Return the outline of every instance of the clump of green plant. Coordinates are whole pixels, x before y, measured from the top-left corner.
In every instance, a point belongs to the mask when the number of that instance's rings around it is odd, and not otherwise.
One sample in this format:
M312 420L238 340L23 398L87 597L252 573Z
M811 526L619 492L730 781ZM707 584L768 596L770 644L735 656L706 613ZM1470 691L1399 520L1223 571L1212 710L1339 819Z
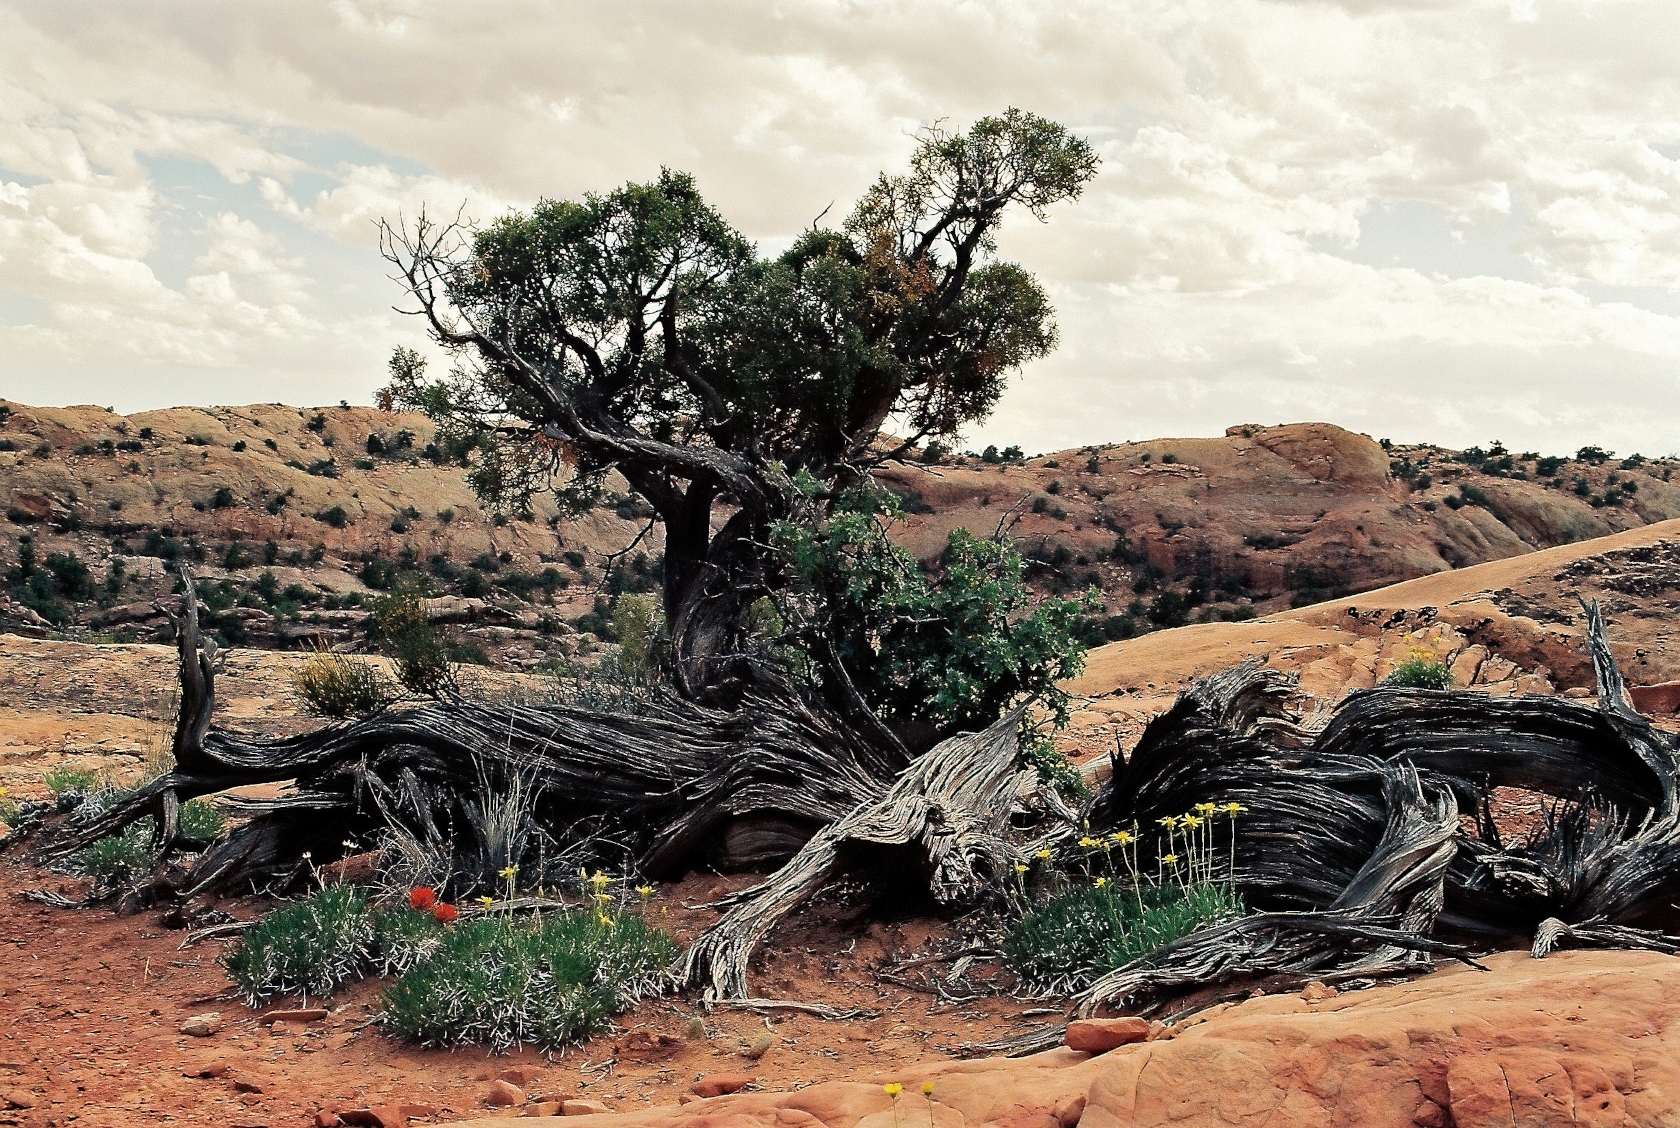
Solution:
M836 499L826 521L778 521L771 534L795 580L789 591L776 593L786 654L845 654L849 688L836 685L833 668L815 662L804 673L835 701L856 692L888 724L924 726L941 735L986 727L1012 703L1030 696L1042 705L1044 725L1023 727L1022 744L1045 778L1070 785L1073 781L1042 741L1043 730L1062 726L1069 716L1069 697L1060 684L1083 670L1085 650L1073 631L1077 617L1097 607L1096 598L1034 600L1024 580L1025 563L1006 535L979 539L960 527L950 534L936 568L927 568L887 536L892 523L902 515L902 504L887 491L863 486ZM799 486L814 493L819 485L802 475Z
M412 903L373 912L373 964L379 975L391 975L408 971L433 953L443 941L443 931L434 909L435 901L427 901L424 908Z
M99 781L98 773L88 769L76 769L59 767L47 770L43 776L44 784L55 799L64 794L71 792L89 793L95 789Z
M253 1007L276 995L327 996L343 983L360 977L374 954L375 928L366 895L350 885L327 886L294 904L265 915L223 954L221 963L241 996Z
M458 686L451 644L429 620L421 593L416 587L407 586L373 601L369 609L368 627L382 650L392 661L397 680L411 692L425 696L438 697L453 692Z
M100 839L83 849L77 859L77 868L84 874L94 879L96 885L105 888L118 888L133 885L152 870L155 860L151 836L151 820L147 819L130 826L123 835Z
M301 666L290 674L294 690L307 709L315 715L338 719L370 715L384 707L387 695L379 673L372 664L357 656L341 654L319 644Z
M179 817L179 831L185 838L201 842L213 841L220 838L227 831L227 819L208 799L195 798L182 806Z
M1241 916L1245 908L1234 886L1236 821L1243 808L1237 803L1204 803L1185 815L1160 820L1163 832L1153 867L1139 858L1140 839L1135 830L1081 839L1074 867L1081 877L1077 885L1047 866L1043 876L1056 891L1038 905L1027 906L1006 934L1002 948L1006 960L1028 989L1062 994L1085 988L1104 974L1145 958L1165 945L1200 929ZM1037 860L1048 863L1051 853L1046 849Z
M1395 687L1443 690L1451 688L1454 680L1451 668L1431 652L1424 650L1414 650L1406 661L1400 663L1383 679L1381 684Z
M552 1050L584 1039L600 1030L637 997L657 991L676 952L670 935L631 912L614 917L598 909L552 915L526 926L505 915L481 917L447 929L436 951L397 981L385 993L379 1022L393 1035L409 1042L436 1046L485 1043L500 1051L525 1042Z

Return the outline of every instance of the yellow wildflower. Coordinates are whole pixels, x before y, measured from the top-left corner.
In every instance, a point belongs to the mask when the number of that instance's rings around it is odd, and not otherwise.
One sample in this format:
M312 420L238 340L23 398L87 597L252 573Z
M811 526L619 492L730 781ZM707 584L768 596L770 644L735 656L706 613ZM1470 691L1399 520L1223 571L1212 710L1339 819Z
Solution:
M1198 813L1204 815L1214 812L1217 808L1217 804L1209 802L1204 803L1199 803L1195 805L1194 810Z
M1239 803L1233 801L1224 805L1224 810L1228 813L1233 815L1248 810Z
M1080 838L1078 845L1082 848L1089 849L1097 847L1100 843L1098 840L1088 836Z
M1199 827L1205 821L1203 818L1193 815L1187 815L1183 817L1183 824L1192 829Z
M935 1087L933 1081L928 1081L923 1084L921 1088L924 1095L931 1095L933 1092Z
M1029 867L1027 865L1017 863L1014 868L1016 872L1022 874L1026 873Z
M883 1085L884 1092L891 1097L896 1098L902 1092L903 1086L898 1083L890 1083Z
M511 866L511 865L499 871L499 875L504 879L511 880L517 875L518 870L517 866Z
M1100 876L1095 879L1093 884L1095 888L1103 888L1107 883L1107 878Z
M1111 835L1112 840L1117 844L1124 846L1132 843L1133 837L1129 832L1121 831Z
M636 887L636 892L645 900L649 898L654 891L651 886L644 885Z
M1048 849L1042 849L1036 852L1035 857L1042 859L1049 859L1052 855L1052 851Z
M590 879L591 883L598 887L609 884L611 879L601 871L597 871Z
M480 904L487 906L493 905L495 902L495 898L488 896L481 896L477 899Z
M1162 856L1161 861L1167 865L1176 865L1179 860L1177 854L1170 854Z
M1178 820L1176 816L1167 816L1156 820L1159 825L1170 829L1175 828L1178 824Z

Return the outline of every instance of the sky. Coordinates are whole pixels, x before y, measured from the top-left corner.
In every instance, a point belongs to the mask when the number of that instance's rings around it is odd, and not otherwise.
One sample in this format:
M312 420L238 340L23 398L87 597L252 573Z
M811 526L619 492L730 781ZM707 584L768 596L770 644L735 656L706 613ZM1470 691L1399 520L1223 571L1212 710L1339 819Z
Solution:
M1061 349L1020 371L992 417L964 438L1039 451L1126 439L1221 434L1228 425L1322 420L1400 442L1487 443L1558 454L1588 443L1650 455L1680 452L1680 10L1672 0L710 0L619 1L209 0L0 0L0 396L32 404L98 403L126 411L180 404L371 402L393 347L426 343L377 249L375 222L430 211L478 218L684 168L733 225L773 253L823 211L840 217L880 171L901 168L923 124L959 127L1013 105L1054 118L1093 142L1104 163L1081 201L1007 223L1000 252L1038 274L1058 306Z

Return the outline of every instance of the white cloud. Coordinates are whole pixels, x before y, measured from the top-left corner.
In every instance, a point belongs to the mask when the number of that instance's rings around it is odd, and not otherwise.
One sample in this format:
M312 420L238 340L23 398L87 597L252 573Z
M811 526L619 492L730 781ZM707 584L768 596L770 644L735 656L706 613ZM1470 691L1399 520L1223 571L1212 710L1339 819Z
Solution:
M923 0L591 4L524 0L466 7L437 0L314 0L228 12L211 3L106 8L99 21L51 0L16 0L0 9L1 288L49 305L50 317L0 331L36 373L62 361L67 399L117 399L131 363L224 368L221 398L272 398L275 386L314 388L312 400L365 397L382 378L378 358L415 329L385 309L398 299L373 248L375 219L428 210L487 218L542 195L572 195L680 166L748 233L774 245L833 202L832 221L879 171L904 160L916 124L946 117L954 125L1014 103L1058 118L1096 140L1107 162L1083 202L1005 231L1004 249L1042 275L1063 305L1063 350L1028 373L984 433L1039 448L1161 431L1215 433L1244 413L1271 420L1326 415L1403 435L1475 442L1498 430L1631 446L1660 447L1666 422L1649 404L1680 401L1680 220L1680 7L1663 0L1603 0L1587 5L1517 0ZM1446 271L1428 240L1451 237L1459 250ZM1384 223L1385 254L1373 259L1365 244Z

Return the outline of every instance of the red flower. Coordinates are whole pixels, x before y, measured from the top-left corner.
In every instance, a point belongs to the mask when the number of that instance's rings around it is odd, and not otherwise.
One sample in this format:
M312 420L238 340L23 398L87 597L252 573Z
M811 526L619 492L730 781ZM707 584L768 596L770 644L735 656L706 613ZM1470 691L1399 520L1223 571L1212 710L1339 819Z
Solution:
M431 910L438 923L447 924L457 919L458 911L453 904L439 902L433 905Z
M437 902L435 891L429 887L418 887L411 890L408 896L408 901L411 907L418 910L424 910L431 909Z

